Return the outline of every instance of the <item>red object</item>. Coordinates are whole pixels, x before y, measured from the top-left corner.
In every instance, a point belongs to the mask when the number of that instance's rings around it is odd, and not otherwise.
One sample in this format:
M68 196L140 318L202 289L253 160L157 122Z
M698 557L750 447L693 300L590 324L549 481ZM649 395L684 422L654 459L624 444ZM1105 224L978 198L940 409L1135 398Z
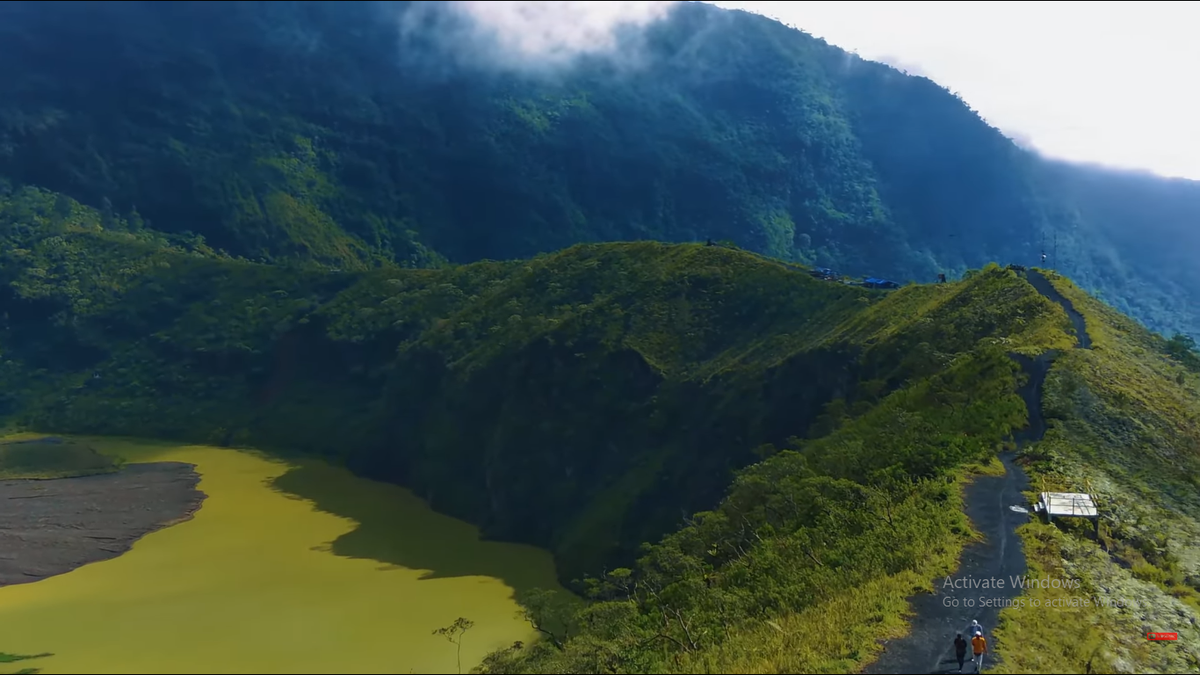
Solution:
M1149 632L1145 634L1147 639L1153 641L1163 641L1167 640L1172 641L1178 640L1178 634L1175 632L1163 632L1159 633L1153 632Z

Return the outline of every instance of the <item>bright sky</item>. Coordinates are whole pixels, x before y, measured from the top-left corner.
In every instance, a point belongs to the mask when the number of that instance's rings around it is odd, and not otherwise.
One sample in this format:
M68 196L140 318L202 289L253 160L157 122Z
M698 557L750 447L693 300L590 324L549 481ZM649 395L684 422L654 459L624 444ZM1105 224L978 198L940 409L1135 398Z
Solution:
M803 30L865 58L883 61L931 79L956 92L996 128L1052 157L1130 169L1145 169L1164 176L1200 179L1200 2L1033 2L1014 0L1005 2L713 2L718 6L757 12Z

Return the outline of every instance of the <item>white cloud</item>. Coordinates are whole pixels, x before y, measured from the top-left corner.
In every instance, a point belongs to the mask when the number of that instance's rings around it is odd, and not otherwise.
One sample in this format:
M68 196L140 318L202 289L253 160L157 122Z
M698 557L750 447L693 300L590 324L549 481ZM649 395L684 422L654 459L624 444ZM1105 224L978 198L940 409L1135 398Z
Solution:
M457 1L448 3L452 10L470 19L482 36L495 42L488 58L502 61L501 65L529 65L552 66L563 64L579 56L610 51L616 47L617 32L623 27L636 28L645 26L665 16L675 2L587 1Z
M719 6L756 12L779 20L870 59L903 64L912 73L914 69L956 92L995 126L1052 157L1200 180L1200 40L1194 36L1200 23L1200 4L1179 2L892 2L713 2Z

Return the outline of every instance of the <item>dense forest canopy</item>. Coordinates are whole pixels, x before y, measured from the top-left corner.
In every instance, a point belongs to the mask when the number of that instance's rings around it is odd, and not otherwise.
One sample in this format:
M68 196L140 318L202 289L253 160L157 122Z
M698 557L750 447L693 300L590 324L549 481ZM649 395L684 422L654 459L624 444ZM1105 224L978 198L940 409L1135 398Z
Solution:
M613 51L539 69L497 68L461 55L464 15L431 3L335 2L10 2L0 12L0 179L63 193L135 227L197 238L232 255L263 261L307 260L346 270L396 263L407 267L521 257L587 241L729 239L752 250L856 274L928 280L996 260L1033 264L1045 249L1051 264L1158 331L1200 333L1200 294L1189 274L1196 259L1200 185L1047 162L1019 148L938 84L857 57L767 18L685 2L642 30L624 32Z

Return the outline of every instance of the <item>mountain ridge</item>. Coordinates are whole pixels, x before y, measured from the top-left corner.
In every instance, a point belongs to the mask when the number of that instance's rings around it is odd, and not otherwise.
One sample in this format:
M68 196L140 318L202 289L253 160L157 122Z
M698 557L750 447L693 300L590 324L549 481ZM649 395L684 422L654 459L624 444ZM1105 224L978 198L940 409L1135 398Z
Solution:
M1157 330L1198 333L1189 273L1187 214L1200 203L1200 185L1182 185L1166 210L1153 185L1124 181L1123 212L1098 202L1113 190L1090 183L1091 169L1062 170L1020 149L938 84L855 56L764 17L685 2L639 33L640 62L615 72L603 58L586 59L552 77L510 74L461 65L428 72L439 46L397 40L397 19L410 9L407 3L227 3L217 10L200 3L111 3L82 11L69 4L18 3L5 6L8 34L0 59L19 75L7 84L0 126L0 177L52 189L166 233L198 233L212 246L254 260L313 260L348 269L393 263L409 266L523 257L585 241L726 239L773 256L868 275L924 280L1001 260L1033 265L1044 249L1056 266ZM1141 232L1138 246L1121 233Z
M1200 608L1200 503L1196 503L1200 355L1159 337L1051 274L1046 278L1086 319L1094 349L1077 351L1069 315L1013 272L992 264L960 281L880 291L817 279L800 266L721 246L645 242L587 244L521 261L338 273L314 264L262 264L229 258L193 242L172 242L155 233L103 229L103 214L46 191L26 188L0 199L0 321L0 415L20 427L52 432L151 436L322 456L369 477L408 485L440 511L478 523L487 535L548 546L563 576L592 599L581 607L537 591L519 598L531 617L555 638L488 657L487 672L766 670L857 670L876 657L875 639L903 634L907 598L950 570L971 532L959 491L1028 419L1019 366L1009 355L1064 350L1045 379L1046 439L1021 450L1020 462L1051 490L1097 486L1109 508L1099 543L1074 530L1030 522L1020 530L1033 571L1075 575L1145 601L1062 618L1004 610L996 647L1017 670L1080 670L1088 661L1165 670L1190 668L1193 651L1148 651L1134 626L1176 627ZM657 618L663 610L679 617L664 629ZM844 630L827 639L830 617Z

